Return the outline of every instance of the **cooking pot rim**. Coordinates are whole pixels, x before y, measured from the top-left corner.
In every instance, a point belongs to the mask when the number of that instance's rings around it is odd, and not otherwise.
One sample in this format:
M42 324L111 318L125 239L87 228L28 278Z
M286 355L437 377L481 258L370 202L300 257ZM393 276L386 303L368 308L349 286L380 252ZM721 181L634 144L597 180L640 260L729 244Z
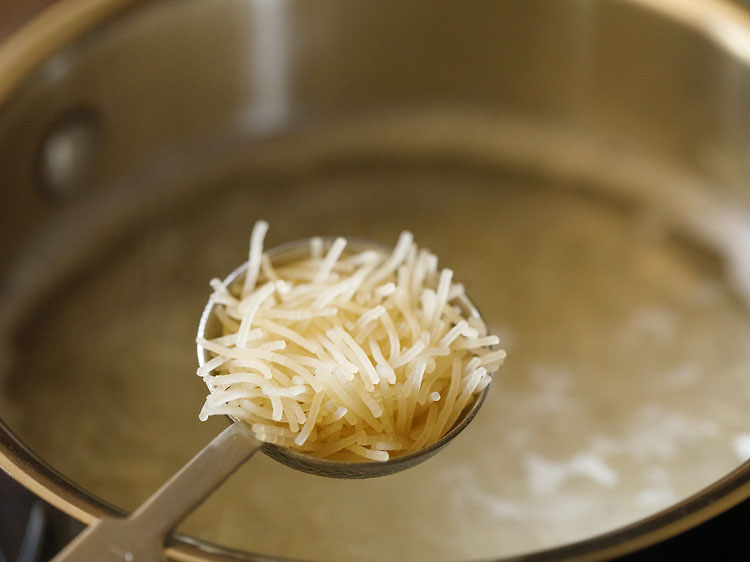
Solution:
M675 536L729 509L750 496L750 460L722 478L679 503L627 526L584 540L522 556L524 560L543 559L601 559L623 555ZM0 45L0 110L33 71L62 46L72 43L78 37L140 5L154 3L159 0L66 0L54 4ZM0 468L41 498L85 524L90 524L103 515L122 514L120 510L87 492L58 472L25 446L0 419ZM690 3L679 0L615 0L620 3L637 6L679 23L709 40L728 54L750 65L750 12L726 0L696 0ZM234 550L185 536L175 535L166 548L166 556L177 561L218 560L277 559L272 557Z

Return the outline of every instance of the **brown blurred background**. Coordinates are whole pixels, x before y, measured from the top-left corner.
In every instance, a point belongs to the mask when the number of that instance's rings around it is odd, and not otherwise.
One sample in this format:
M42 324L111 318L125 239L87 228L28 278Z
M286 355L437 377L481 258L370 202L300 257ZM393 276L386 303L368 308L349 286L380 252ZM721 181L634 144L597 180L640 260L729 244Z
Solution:
M0 40L5 39L12 31L20 26L42 10L47 6L58 0L0 0Z

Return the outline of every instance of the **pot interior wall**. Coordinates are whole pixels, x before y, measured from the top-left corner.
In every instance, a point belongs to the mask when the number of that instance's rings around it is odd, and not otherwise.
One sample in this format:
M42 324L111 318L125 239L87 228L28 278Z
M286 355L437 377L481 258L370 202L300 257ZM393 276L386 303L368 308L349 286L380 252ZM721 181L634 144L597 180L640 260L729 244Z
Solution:
M718 54L701 39L629 7L595 8L587 2L504 4L478 20L475 35L449 34L451 19L465 16L444 4L429 14L384 3L386 14L332 3L326 13L282 1L284 13L263 12L264 2L188 2L182 11L169 1L136 12L53 61L30 82L0 121L3 138L18 138L0 167L7 222L31 242L7 246L14 260L3 266L14 291L2 294L9 363L2 369L2 418L25 444L81 487L126 510L134 508L222 427L222 420L197 421L205 389L195 373L194 336L211 277L225 275L246 257L249 230L259 217L271 222L268 246L313 235L352 235L391 243L406 228L456 272L508 350L509 357L475 423L437 458L404 473L372 481L327 480L297 473L264 457L252 459L185 522L180 531L211 542L269 555L336 560L440 560L497 557L559 545L615 529L670 506L718 479L750 457L748 377L750 329L740 259L750 251L744 240L750 196L743 185L741 97L746 78L734 61L711 65ZM37 174L45 135L72 121L94 136L96 164L76 191ZM693 48L695 65L673 67L667 80L655 80L669 56L641 69L639 47L623 47L644 21L668 54ZM247 41L288 20L295 33L283 49L277 37ZM619 60L641 88L617 89L624 79L604 64ZM661 98L635 107L643 93L686 92L671 105ZM540 44L522 33L534 21L551 34ZM490 15L517 34L496 38ZM438 38L444 38L473 63L464 66ZM709 90L699 72L718 74L720 87ZM415 21L426 34L427 46L408 32ZM271 47L273 66L252 53ZM720 105L733 119L711 120ZM489 54L483 48L497 38L499 46ZM399 49L411 54L397 66Z
M467 162L368 160L332 165L302 178L225 176L189 191L177 182L169 212L153 212L134 230L117 233L106 253L96 255L41 306L21 338L2 402L7 422L34 451L86 489L124 509L132 509L217 431L221 421L201 425L196 416L206 389L195 375L194 334L209 278L230 271L245 255L250 225L261 216L272 223L269 245L314 234L346 234L392 242L405 226L457 272L511 353L481 414L466 435L433 460L406 473L372 481L331 481L296 473L265 458L254 458L185 523L181 531L215 542L260 553L296 557L314 556L323 559L452 559L490 557L553 546L613 529L664 508L718 479L745 458L750 321L724 279L719 259L673 232L661 218L638 205L536 175L487 170Z

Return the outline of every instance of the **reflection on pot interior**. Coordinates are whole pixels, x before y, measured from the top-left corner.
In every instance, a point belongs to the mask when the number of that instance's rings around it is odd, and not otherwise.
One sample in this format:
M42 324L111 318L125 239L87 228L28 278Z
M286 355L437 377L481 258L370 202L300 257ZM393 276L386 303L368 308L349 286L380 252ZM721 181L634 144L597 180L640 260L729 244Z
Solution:
M206 388L195 373L194 333L211 277L232 267L247 255L245 234L259 216L274 224L267 245L314 235L346 235L390 242L406 227L459 276L510 356L476 421L440 455L404 473L368 481L329 480L296 472L260 455L251 460L186 521L179 531L236 548L272 555L333 560L444 560L492 557L553 546L613 529L668 506L720 478L750 456L747 419L750 322L743 301L725 275L727 250L692 237L689 217L649 203L648 193L661 179L646 172L615 189L590 177L560 179L556 174L478 164L466 155L391 159L377 154L304 173L254 175L237 171L189 189L175 178L169 205L152 207L138 228L119 234L107 254L94 255L72 280L64 283L39 307L15 350L15 361L3 382L2 411L11 428L52 466L97 495L127 510L137 505L221 428L222 419L199 423L196 416ZM149 178L140 177L142 191L147 194Z

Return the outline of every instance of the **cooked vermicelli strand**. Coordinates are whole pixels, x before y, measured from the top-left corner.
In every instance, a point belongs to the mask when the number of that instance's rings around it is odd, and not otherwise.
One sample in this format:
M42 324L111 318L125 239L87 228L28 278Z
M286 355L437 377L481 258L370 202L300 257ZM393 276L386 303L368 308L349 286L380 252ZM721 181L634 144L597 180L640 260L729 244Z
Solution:
M311 238L308 257L276 267L262 247L268 225L260 220L251 233L246 276L237 288L211 279L212 301L223 332L216 338L197 340L211 356L197 372L211 389L199 416L228 415L248 422L258 439L322 458L381 462L428 447L448 432L491 381L491 373L503 363L505 351L492 348L500 341L457 303L464 294L463 286L454 281L451 269L438 270L437 257L415 245L411 233L403 233L391 254L373 248L354 253L343 238L337 238L326 251L322 238Z

